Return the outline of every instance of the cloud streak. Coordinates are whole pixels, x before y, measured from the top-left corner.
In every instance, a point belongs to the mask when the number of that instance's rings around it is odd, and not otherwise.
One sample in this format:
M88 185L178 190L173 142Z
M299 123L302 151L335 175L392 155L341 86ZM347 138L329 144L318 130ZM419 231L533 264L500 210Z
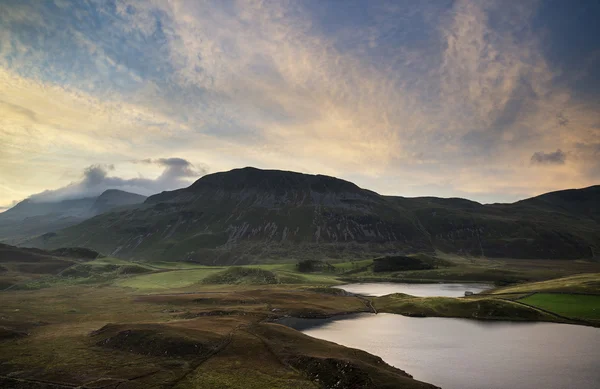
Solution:
M563 79L570 69L557 68L544 48L551 47L543 31L553 26L536 24L545 4L536 2L509 3L498 1L412 2L378 1L369 2L219 1L178 1L117 0L114 5L95 0L87 7L22 2L0 5L0 111L0 138L6 146L0 156L0 173L11 193L0 198L0 205L48 187L68 186L78 173L72 167L96 164L124 169L131 176L148 169L147 174L190 177L190 167L174 160L146 159L150 155L177 155L201 167L197 159L218 170L251 165L341 176L384 193L408 195L457 195L481 199L509 199L556 189L592 185L596 179L594 145L600 144L600 98L587 94L585 99ZM561 162L553 162L544 150L557 150L565 154ZM577 76L585 78L595 71L589 66ZM598 55L590 52L586 64ZM538 170L542 164L546 172L541 177Z

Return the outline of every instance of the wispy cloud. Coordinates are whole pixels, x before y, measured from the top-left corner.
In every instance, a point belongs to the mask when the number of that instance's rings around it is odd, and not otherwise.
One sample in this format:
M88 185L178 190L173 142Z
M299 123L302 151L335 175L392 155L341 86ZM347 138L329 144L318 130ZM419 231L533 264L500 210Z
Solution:
M97 196L108 189L119 189L135 193L146 195L154 194L166 190L172 190L189 185L192 180L206 174L205 168L197 169L187 160L180 158L162 158L154 160L148 159L140 161L146 163L157 164L164 167L163 171L156 179L151 179L142 177L126 179L109 175L115 169L114 165L92 165L84 169L81 179L58 189L47 190L29 197L30 200L38 202L52 202L69 199Z
M20 2L0 5L0 139L7 145L0 155L1 184L11 187L13 192L0 198L0 204L48 187L67 186L75 173L73 165L112 164L132 175L136 169L164 169L186 178L188 166L156 159L130 166L128 161L143 160L152 155L177 155L200 166L198 160L209 165L213 171L249 165L339 175L382 192L410 195L459 195L499 199L534 194L564 186L587 186L595 181L593 145L600 143L600 98L583 99L563 80L565 71L548 60L544 31L535 24L542 3L489 1L423 2L372 1L363 3L271 1L173 1L119 0L114 3L93 2L87 7ZM568 163L532 163L532 155L558 149L569 156Z

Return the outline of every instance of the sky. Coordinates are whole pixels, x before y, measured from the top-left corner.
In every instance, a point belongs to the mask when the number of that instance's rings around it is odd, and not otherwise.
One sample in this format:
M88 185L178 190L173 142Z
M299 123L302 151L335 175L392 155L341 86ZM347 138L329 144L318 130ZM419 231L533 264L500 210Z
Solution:
M120 0L84 1L0 0L0 210L26 198L47 201L97 194L108 187L148 194L186 186L204 174L248 166L332 175L385 195L463 197L482 202L509 202L554 190L600 184L600 5L598 1L377 0L192 0Z

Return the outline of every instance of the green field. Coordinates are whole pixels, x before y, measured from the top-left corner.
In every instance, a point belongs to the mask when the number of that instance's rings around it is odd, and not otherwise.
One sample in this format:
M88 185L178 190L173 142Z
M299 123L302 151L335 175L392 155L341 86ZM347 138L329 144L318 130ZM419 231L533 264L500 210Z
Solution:
M196 284L202 281L205 277L223 270L225 268L215 267L203 267L192 270L183 270L163 271L126 278L120 279L115 282L115 286L127 287L142 290L158 290L182 288Z
M520 302L537 307L571 318L587 319L596 320L600 320L600 295L557 294L547 293L537 293L528 297L518 300Z
M189 287L202 283L207 277L226 271L228 267L200 267L188 270L166 270L119 279L114 282L116 286L133 288L139 290L156 290L173 289ZM259 265L245 266L240 268L260 269L272 272L276 278L278 284L294 284L298 285L305 284L310 285L314 284L325 285L341 284L342 282L336 278L335 274L309 273L302 273L295 271L293 265ZM248 283L258 285L262 284L259 282L246 281L240 283ZM231 285L238 282L231 281Z
M76 387L171 388L278 388L355 387L360 380L373 381L373 387L433 388L407 376L374 356L309 337L271 321L284 317L321 318L363 312L383 312L422 317L450 317L480 320L543 321L599 326L600 273L572 274L598 269L598 263L578 261L548 261L486 260L455 257L423 258L435 264L435 269L414 271L374 272L374 260L322 263L308 272L300 272L295 263L287 263L221 267L171 262L136 262L110 257L93 259L59 258L42 254L25 252L22 260L4 260L6 281L18 283L4 293L0 311L1 366L0 387L24 388L41 381ZM331 287L340 283L367 280L370 276L375 281L417 282L432 281L470 281L521 282L497 289L490 294L460 298L418 297L401 294L373 297L352 295ZM599 293L599 296L547 293L554 291ZM548 280L558 274L568 276Z
M372 299L375 307L379 312L395 313L408 316L429 317L445 317L466 318L482 320L538 321L561 321L556 317L529 307L510 301L493 298L461 298L439 297L416 297L404 294L393 294Z
M600 293L600 273L588 273L552 279L543 281L510 286L494 290L493 293L499 294L506 293L524 293L544 291L549 292L561 292L584 293Z

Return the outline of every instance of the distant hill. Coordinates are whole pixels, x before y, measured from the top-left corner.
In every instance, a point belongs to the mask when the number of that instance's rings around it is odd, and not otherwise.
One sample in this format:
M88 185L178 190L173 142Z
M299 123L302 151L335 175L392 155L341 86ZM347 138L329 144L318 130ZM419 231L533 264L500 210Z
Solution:
M99 257L99 253L83 248L65 248L49 251L32 248L23 248L0 244L0 291L11 288L17 284L25 282L50 275L56 275L75 264L90 261Z
M144 202L148 197L120 190L110 189L105 191L95 199L94 203L91 208L92 214L100 214L119 207L130 205L140 204Z
M293 260L318 257L345 258L371 257L386 254L442 251L474 256L523 258L590 258L600 252L600 227L597 216L598 187L552 193L512 204L484 205L464 199L447 199L431 197L415 198L383 196L334 177L249 168L245 168L204 176L187 188L150 196L141 207L103 214L53 234L31 240L26 244L38 247L86 246L107 254L141 260L187 260L210 264L229 264L271 260Z
M107 190L99 196L65 200L54 202L38 202L27 199L19 203L10 209L0 214L0 242L18 244L25 240L38 235L51 232L77 224L93 216L121 207L143 203L147 197L119 190Z

